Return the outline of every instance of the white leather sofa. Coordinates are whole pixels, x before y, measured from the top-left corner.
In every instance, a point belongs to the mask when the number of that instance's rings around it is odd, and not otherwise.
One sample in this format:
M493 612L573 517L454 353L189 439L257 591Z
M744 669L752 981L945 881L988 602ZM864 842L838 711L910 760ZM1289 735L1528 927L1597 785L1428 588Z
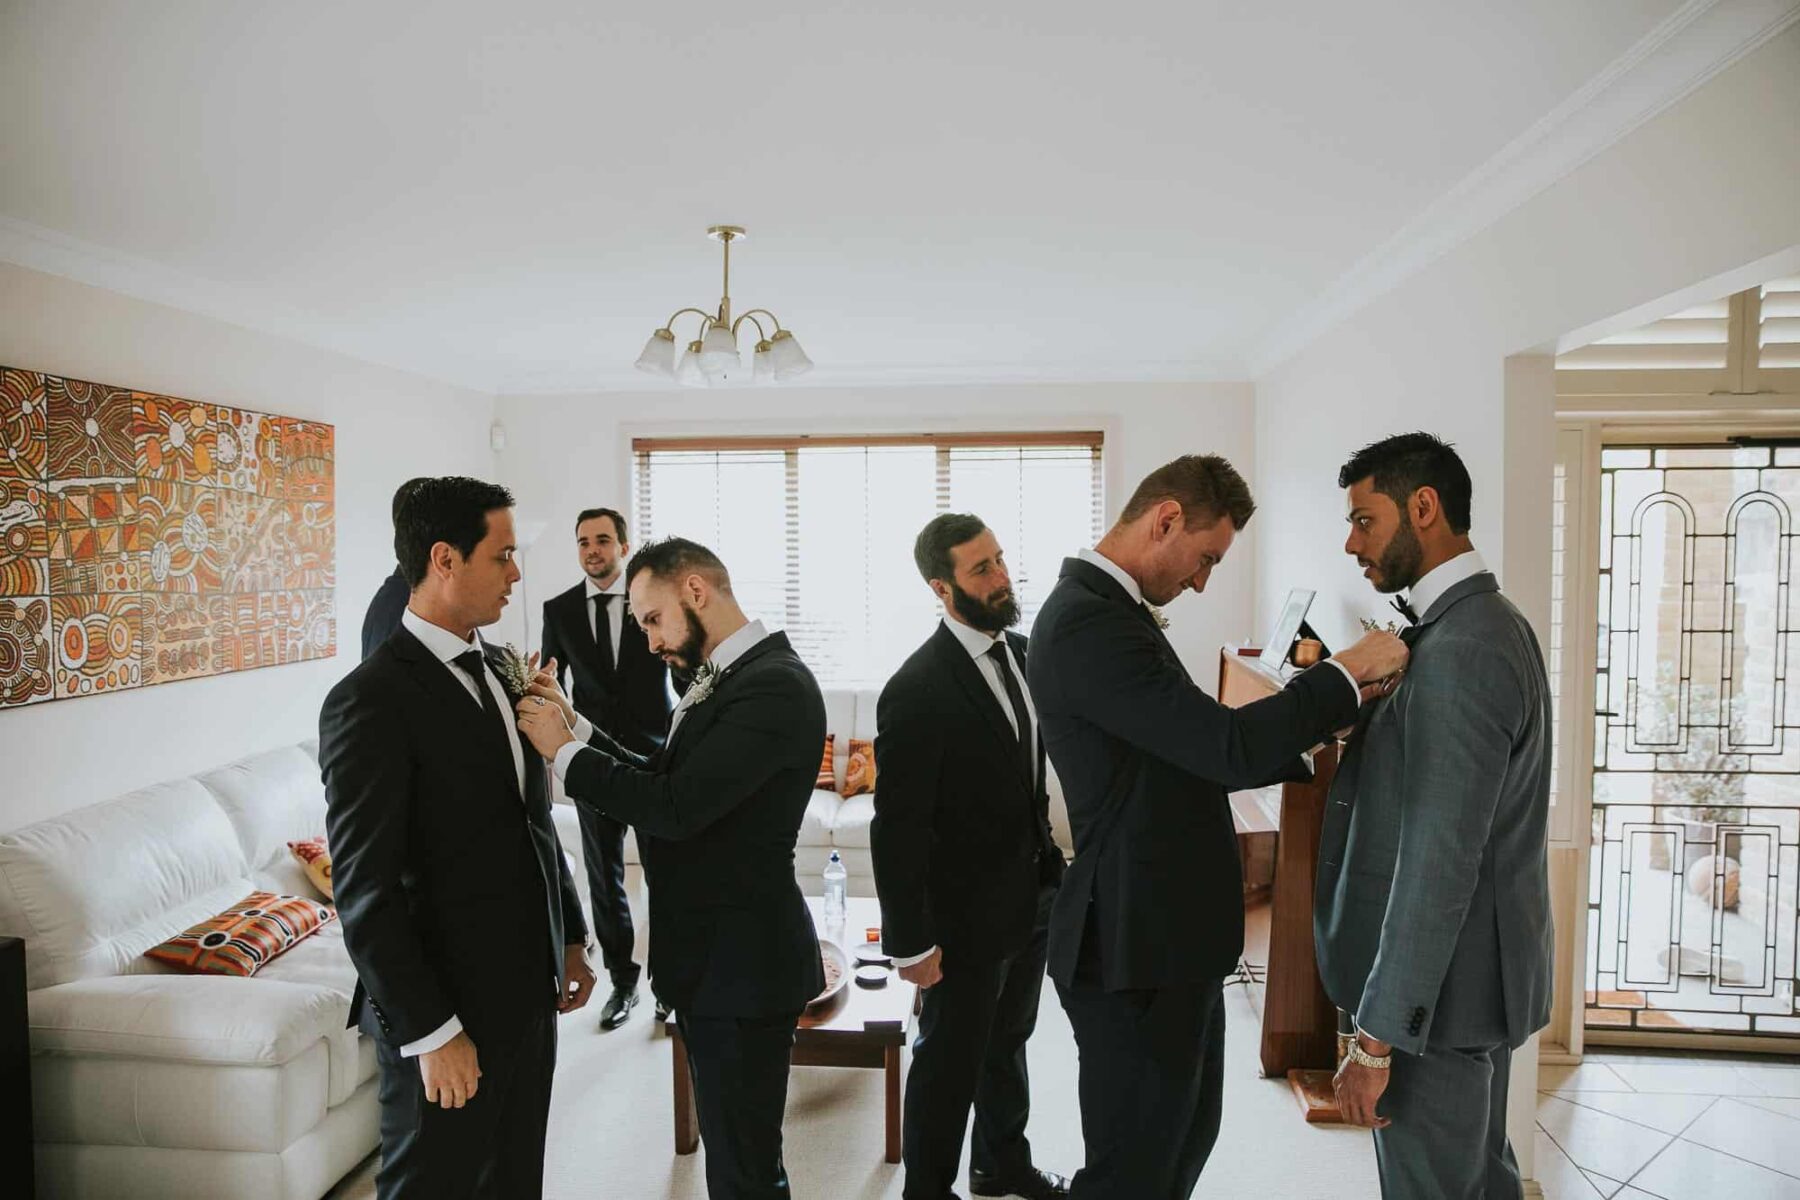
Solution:
M355 976L335 922L248 979L182 975L142 957L143 951L258 890L314 895L285 842L324 833L323 789L312 746L288 746L195 777L154 786L0 836L0 932L26 939L38 1190L44 1196L314 1200L378 1145L374 1047L344 1024Z

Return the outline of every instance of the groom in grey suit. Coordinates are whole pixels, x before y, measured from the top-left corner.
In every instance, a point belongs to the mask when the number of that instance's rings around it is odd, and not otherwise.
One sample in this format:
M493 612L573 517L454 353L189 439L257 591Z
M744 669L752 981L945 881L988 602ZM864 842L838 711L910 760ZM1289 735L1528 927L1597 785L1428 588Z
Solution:
M1543 657L1529 623L1505 597L1468 538L1471 487L1467 470L1451 446L1428 434L1413 432L1364 447L1341 469L1338 483L1348 490L1350 531L1345 547L1380 593L1410 592L1396 607L1409 619L1410 665L1397 690L1365 709L1332 787L1321 840L1314 931L1323 982L1332 1000L1354 1020L1357 1041L1337 1074L1337 1093L1346 1121L1373 1127L1383 1196L1391 1200L1497 1200L1522 1196L1521 1179L1505 1130L1510 1053L1548 1022L1551 1002L1552 932L1547 885L1546 832L1550 762L1550 701Z

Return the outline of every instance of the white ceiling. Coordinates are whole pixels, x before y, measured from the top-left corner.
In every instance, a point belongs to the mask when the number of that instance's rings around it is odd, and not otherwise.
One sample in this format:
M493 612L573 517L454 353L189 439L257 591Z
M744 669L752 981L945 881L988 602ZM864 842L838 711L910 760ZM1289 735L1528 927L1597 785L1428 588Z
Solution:
M1255 5L1223 0L1007 3L598 5L585 0L261 3L8 1L0 5L0 217L9 245L160 298L491 391L524 392L643 384L628 368L649 331L679 305L717 303L717 252L703 228L733 221L752 233L734 257L735 301L774 309L820 364L816 381L1023 378L1244 378L1251 355L1362 260L1686 8L1675 0L1311 0Z

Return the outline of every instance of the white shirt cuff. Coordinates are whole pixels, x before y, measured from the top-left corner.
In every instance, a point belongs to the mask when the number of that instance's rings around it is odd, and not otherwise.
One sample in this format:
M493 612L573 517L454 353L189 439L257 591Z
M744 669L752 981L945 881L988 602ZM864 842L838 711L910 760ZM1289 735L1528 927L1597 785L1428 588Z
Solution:
M1324 660L1333 666L1340 672L1350 685L1354 693L1356 706L1360 708L1362 700L1361 695L1361 686L1350 671L1334 658Z
M402 1057L407 1058L417 1057L436 1050L445 1045L464 1029L459 1018L453 1015L446 1023L427 1036L402 1046L400 1052Z
M927 951L914 956L904 957L892 956L890 960L895 969L909 967L923 961L938 952L938 947L934 946Z
M566 773L573 759L579 752L587 747L585 741L570 741L562 746L557 753L552 764L554 773L559 782L566 782Z
M578 713L571 732L581 743L586 744L590 742L595 728L588 719Z

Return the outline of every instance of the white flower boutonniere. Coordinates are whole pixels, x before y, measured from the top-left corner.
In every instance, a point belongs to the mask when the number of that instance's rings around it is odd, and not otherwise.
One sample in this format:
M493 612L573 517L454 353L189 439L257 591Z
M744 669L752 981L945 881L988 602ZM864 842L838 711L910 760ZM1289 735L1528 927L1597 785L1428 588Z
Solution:
M1384 631L1398 635L1399 631L1397 624L1392 621L1388 621L1384 624L1372 619L1364 617L1358 619L1361 627L1365 633Z
M685 697L686 707L691 708L703 703L711 694L717 685L722 673L716 665L709 661L704 663L696 670Z
M1155 622L1158 628L1165 631L1170 628L1170 621L1159 607L1144 600L1144 606Z
M496 667L503 685L511 697L520 698L527 695L534 673L530 663L510 642L495 651L498 660Z

